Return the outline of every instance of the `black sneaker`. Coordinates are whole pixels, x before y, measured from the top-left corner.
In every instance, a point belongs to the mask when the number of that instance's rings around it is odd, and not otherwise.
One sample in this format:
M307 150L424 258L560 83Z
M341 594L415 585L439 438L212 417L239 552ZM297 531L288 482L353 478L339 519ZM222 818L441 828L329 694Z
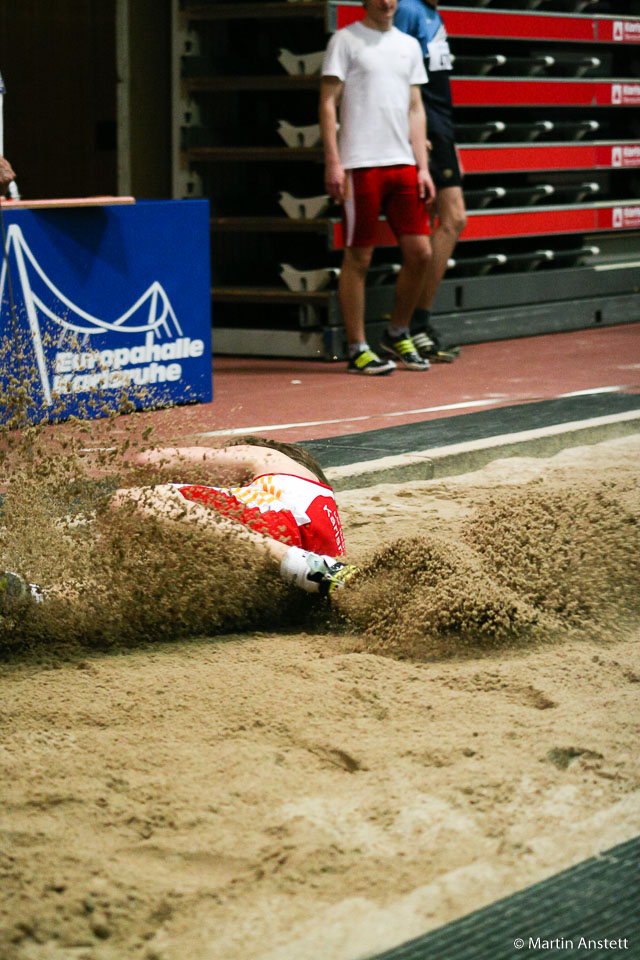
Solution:
M12 572L6 571L0 573L0 607L6 599L19 601L30 600L28 601L42 602L43 598L43 594L41 590L37 585L26 582L23 578Z
M435 362L452 362L460 355L460 347L456 346L449 347L445 349L440 347L438 343L426 332L420 332L412 335L412 340L417 351L422 358Z
M429 360L421 356L418 352L411 337L406 337L395 340L394 341L386 330L381 337L380 346L381 351L399 361L405 369L416 371L425 371L429 369L430 365Z
M366 349L361 351L349 360L347 372L350 373L372 376L389 374L396 368L396 364L390 360L382 360L376 353L369 349Z

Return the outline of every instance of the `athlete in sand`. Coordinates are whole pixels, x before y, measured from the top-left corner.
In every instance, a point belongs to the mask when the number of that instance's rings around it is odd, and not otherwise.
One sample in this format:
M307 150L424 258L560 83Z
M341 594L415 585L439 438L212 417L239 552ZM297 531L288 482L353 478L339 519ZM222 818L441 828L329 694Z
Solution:
M307 592L328 595L354 573L356 568L337 559L345 553L343 532L332 489L320 466L308 452L290 444L249 436L230 441L222 448L195 447L156 449L138 454L134 460L140 465L153 465L174 470L176 476L187 476L196 464L201 475L203 463L216 480L230 485L225 487L189 482L176 482L117 490L113 502L114 507L132 506L146 513L174 522L189 522L221 532L225 531L251 543L278 564L282 578ZM26 582L15 573L0 574L0 596L43 599L39 588Z
M256 437L242 437L231 441L221 448L190 447L152 450L136 456L137 463L175 468L176 476L189 474L189 465L207 465L216 481L230 485L222 487L198 483L176 482L141 488L118 490L114 503L120 505L133 502L146 512L182 522L194 522L220 531L225 529L252 543L276 562L284 580L312 593L329 594L352 575L355 568L337 559L345 553L343 533L333 492L320 466L308 452L293 445Z

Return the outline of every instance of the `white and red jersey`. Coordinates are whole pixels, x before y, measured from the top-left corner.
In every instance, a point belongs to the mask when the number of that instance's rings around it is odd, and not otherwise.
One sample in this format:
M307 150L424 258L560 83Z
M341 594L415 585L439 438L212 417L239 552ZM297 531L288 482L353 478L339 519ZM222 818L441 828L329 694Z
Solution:
M339 556L345 553L344 537L332 489L323 483L287 474L267 474L255 478L248 484L232 488L226 488L189 484L173 484L186 499L202 503L252 529L285 543L318 553Z

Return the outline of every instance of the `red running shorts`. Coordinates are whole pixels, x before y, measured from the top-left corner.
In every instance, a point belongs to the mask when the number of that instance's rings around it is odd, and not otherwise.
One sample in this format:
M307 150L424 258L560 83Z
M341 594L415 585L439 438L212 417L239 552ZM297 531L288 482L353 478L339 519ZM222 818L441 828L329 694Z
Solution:
M379 214L384 213L391 228L397 238L406 234L430 235L430 217L428 209L418 195L417 168L413 165L395 165L393 166L358 168L346 171L345 198L343 209L343 226L346 247L364 247L375 246Z

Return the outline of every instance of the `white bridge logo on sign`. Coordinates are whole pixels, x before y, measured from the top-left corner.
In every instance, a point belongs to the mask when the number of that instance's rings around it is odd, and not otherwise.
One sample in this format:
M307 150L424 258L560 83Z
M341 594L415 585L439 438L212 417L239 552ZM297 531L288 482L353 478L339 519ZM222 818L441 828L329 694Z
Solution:
M19 226L12 223L7 230L6 252L0 273L0 310L4 302L9 256L13 252L22 301L27 317L45 402L51 406L55 394L86 393L94 389L119 390L131 385L138 386L177 382L182 378L182 365L176 361L203 356L204 341L185 336L167 295L159 281L154 281L145 292L128 310L115 320L109 321L92 316L67 298L45 274L29 247ZM41 315L49 319L59 329L52 384L45 356L40 319ZM34 290L30 277L30 269L60 303L56 311L42 301ZM115 343L112 348L99 351L90 347L91 335L113 333ZM140 343L132 347L117 343L117 334L128 337L141 334ZM73 349L64 349L65 341L71 342Z

